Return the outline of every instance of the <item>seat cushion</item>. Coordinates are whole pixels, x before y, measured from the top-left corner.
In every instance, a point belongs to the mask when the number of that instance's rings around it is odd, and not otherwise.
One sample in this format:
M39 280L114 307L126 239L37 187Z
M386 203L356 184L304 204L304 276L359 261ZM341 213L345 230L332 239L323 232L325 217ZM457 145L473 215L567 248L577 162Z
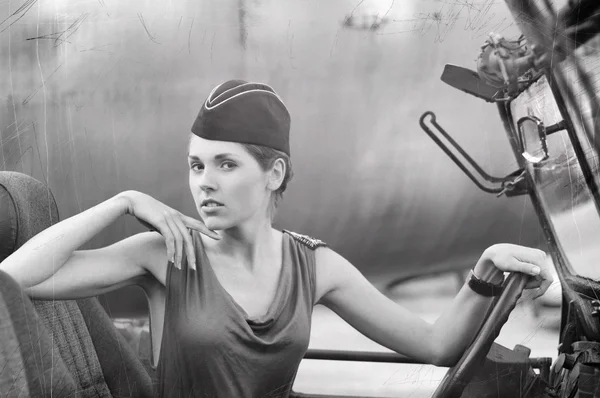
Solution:
M71 398L80 397L78 386L63 360L46 327L38 315L33 304L15 280L5 272L0 270L0 328L4 330L1 341L2 351L8 351L9 356L0 357L0 366L8 366L10 370L10 377L15 377L15 388L19 389L21 393L13 396L38 398L53 397L60 397ZM19 360L23 363L20 369L13 368ZM15 337L18 349L14 351ZM14 330L14 337L10 335L10 329ZM23 386L23 376L26 380L26 387Z
M17 244L17 217L16 208L13 200L9 192L6 187L0 185L0 262L3 260L16 250Z
M39 338L48 342L48 346L39 347L37 351L60 362L57 368L66 373L60 377L73 383L77 396L101 398L106 397L150 397L152 389L151 379L131 349L117 331L110 319L96 298L77 300L55 300L51 301L31 300L21 291L21 297L11 299L10 305L18 306L23 302L27 302L29 307L37 309L36 322L44 327L36 329ZM0 171L0 235L5 241L0 246L0 262L35 235L59 221L58 209L52 193L45 185L31 177L21 173ZM41 378L46 371L54 366L53 361L48 368L44 367L39 368ZM54 393L53 397L61 397L64 395ZM50 387L41 383L40 388Z
M85 323L76 301L42 301L34 300L33 304L50 340L59 354L78 387L78 394L83 397L111 397L103 376L101 368ZM54 198L49 188L36 179L21 173L2 171L0 175L0 193L5 201L1 208L0 219L7 220L1 224L0 236L4 237L11 243L5 245L2 260L34 236L59 221L58 209Z
M23 370L24 365L20 349L19 341L9 312L7 303L0 291L0 370L0 397L30 397L26 374Z
M59 219L58 209L51 190L39 181L22 173L3 171L0 174L0 211L0 236L7 241L1 245L0 262L31 238L51 225L55 224Z
M77 301L95 347L95 351L99 360L107 384L114 397L153 397L153 386L154 380L132 347L114 325L111 319L97 298L88 298Z
M101 366L95 350L94 345L79 307L75 301L47 301L33 300L36 309L69 371L76 381L81 397L111 397L110 391L105 381Z

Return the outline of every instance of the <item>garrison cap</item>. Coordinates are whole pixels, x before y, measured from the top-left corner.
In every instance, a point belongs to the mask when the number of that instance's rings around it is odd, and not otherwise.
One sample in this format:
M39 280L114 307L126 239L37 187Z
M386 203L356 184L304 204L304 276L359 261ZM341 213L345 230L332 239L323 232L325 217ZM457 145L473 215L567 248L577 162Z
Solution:
M226 141L259 145L270 147L290 155L289 139L290 125L290 115L284 103L277 93L269 85L241 80L229 80L215 87L211 92L202 107L191 129L192 133L204 139Z

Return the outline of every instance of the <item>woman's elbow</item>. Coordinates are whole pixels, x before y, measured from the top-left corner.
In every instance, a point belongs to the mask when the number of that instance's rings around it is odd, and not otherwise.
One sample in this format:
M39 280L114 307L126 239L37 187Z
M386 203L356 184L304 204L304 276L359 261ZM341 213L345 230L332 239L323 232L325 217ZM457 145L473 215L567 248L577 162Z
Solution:
M431 354L432 359L431 364L440 367L452 367L456 365L462 356L463 352L454 350L449 350L448 348L441 345L438 345L433 351L432 356Z
M448 357L450 358L440 357L441 358L436 358L436 360L432 364L438 367L451 367L455 366L458 362L460 358L461 357L454 357L456 358Z
M432 364L439 367L452 367L456 365L462 357L463 352L454 352L450 353L443 349L437 351L436 355L433 356Z

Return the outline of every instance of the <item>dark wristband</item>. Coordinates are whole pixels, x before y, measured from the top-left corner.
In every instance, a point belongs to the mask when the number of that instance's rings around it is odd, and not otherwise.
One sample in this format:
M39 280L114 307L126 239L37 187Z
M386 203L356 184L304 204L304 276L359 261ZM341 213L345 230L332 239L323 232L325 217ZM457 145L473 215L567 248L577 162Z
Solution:
M473 270L470 270L467 281L467 283L471 290L472 290L478 294L487 297L492 297L501 295L503 291L504 287L500 284L494 284L480 279L474 274Z

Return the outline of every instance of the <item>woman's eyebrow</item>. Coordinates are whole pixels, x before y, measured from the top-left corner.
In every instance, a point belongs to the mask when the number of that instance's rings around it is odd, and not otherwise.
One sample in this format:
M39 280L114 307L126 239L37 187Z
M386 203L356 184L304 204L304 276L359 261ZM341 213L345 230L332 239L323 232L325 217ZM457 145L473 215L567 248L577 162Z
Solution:
M235 157L235 155L231 153L223 153L216 155L214 158L217 160L221 160L225 158L231 157Z
M225 158L231 157L235 157L235 155L231 153L222 153L214 156L214 159L217 160L221 160ZM197 161L201 161L201 159L197 156L188 154L188 159Z

